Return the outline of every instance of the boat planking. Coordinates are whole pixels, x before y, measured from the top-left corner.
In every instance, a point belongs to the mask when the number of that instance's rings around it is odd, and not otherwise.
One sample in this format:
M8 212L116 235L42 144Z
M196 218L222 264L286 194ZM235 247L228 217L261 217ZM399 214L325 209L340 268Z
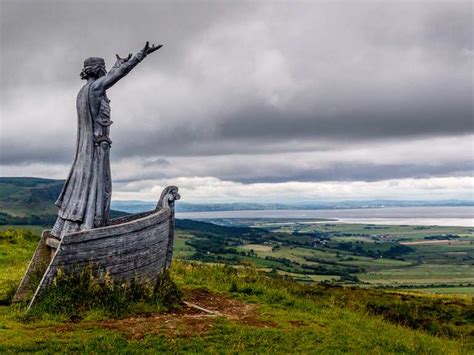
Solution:
M108 226L66 234L59 239L50 234L50 230L43 231L41 238L24 276L13 298L13 302L30 301L28 308L33 307L55 278L59 270L65 273L71 273L90 265L101 273L110 275L113 280L122 282L134 279L150 281L155 280L160 273L171 265L175 226L175 211L174 204L180 197L177 186L169 186L164 189L154 210L113 219ZM39 285L36 281L41 278Z

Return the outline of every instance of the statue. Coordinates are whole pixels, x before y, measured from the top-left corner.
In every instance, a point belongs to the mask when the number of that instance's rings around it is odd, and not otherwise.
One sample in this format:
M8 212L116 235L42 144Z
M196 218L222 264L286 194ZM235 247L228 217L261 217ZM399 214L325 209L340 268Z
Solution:
M110 117L110 101L106 95L106 91L124 77L148 55L160 49L163 45L151 46L146 42L145 47L133 57L130 53L125 59L116 54L116 62L109 72L106 71L104 59L96 57L87 58L84 62L84 67L80 74L81 79L88 81L79 91L77 99L78 133L74 161L67 179L56 203L59 208L57 220L51 232L53 236L60 238L65 234L109 225L110 202L112 189L109 157L111 144L109 134L111 122Z
M13 302L29 301L29 307L35 305L54 280L60 270L65 273L74 273L86 266L92 265L100 281L106 275L118 282L156 280L159 274L171 266L175 231L175 202L181 198L176 186L165 187L154 210L126 216L109 220L111 192L111 181L109 156L111 141L109 137L110 121L110 102L105 92L126 75L148 55L158 50L161 46L150 45L147 41L145 47L133 57L130 53L126 58L117 57L117 61L107 74L103 58L92 57L85 60L81 78L88 81L80 90L77 99L78 131L75 156L72 168L56 203L59 208L58 217L52 230L44 230L31 261L14 297ZM38 275L42 275L39 285L36 281Z

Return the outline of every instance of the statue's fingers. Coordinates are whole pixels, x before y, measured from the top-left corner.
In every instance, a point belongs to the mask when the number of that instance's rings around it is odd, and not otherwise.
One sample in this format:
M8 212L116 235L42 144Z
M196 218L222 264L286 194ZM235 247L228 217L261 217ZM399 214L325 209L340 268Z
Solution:
M119 61L121 59L119 55L117 54L116 53L116 57Z
M163 46L161 45L152 45L154 46L150 47L150 51L153 52L157 50Z

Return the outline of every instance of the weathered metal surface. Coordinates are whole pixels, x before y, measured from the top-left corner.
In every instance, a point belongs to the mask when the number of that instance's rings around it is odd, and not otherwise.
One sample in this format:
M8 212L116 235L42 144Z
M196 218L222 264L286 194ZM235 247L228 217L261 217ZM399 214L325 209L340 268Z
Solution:
M120 58L117 54L117 60L111 69L107 72L104 59L97 57L86 58L80 77L88 82L79 91L76 102L78 125L78 132L74 159L71 169L56 203L59 208L58 217L50 233L60 239L66 234L102 227L109 225L110 205L112 190L112 183L110 167L110 151L112 142L110 138L111 114L110 102L106 91L123 78L150 54L162 47L147 44L134 56L130 55L125 58Z
M66 234L60 240L51 235L48 230L44 232L27 272L15 296L15 301L26 300L31 293L32 285L31 278L32 272L44 274L31 300L29 307L33 306L55 278L59 269L66 273L76 272L89 265L102 274L108 273L115 281L125 281L134 278L141 280L152 280L171 264L175 222L174 221L174 201L179 199L178 188L171 185L163 191L156 209L152 211L124 217L112 220L110 226Z

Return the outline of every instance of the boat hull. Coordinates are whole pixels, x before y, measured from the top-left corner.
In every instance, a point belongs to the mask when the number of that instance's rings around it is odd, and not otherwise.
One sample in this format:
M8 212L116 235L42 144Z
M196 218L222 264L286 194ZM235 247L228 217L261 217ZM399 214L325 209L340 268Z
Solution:
M180 198L176 187L168 187L163 192L157 207L154 211L128 216L112 220L109 226L67 234L60 241L52 236L49 231L44 231L40 241L26 273L14 297L14 302L31 300L28 307L32 307L51 284L59 271L66 273L77 272L90 265L101 275L107 274L115 281L141 280L152 281L171 264L175 224L174 209L174 201ZM41 274L41 279L37 287L37 280Z

